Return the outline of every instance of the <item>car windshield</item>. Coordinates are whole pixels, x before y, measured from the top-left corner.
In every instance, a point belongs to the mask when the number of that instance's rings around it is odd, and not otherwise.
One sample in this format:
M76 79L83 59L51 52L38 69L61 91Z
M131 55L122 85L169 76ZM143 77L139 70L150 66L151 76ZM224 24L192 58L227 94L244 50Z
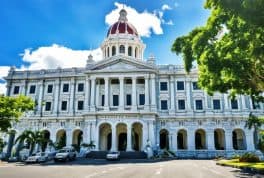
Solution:
M30 156L36 156L36 153L35 153Z
M109 152L109 154L118 154L118 152Z
M59 153L66 153L68 151L66 150L62 149L64 150L59 150L58 154Z

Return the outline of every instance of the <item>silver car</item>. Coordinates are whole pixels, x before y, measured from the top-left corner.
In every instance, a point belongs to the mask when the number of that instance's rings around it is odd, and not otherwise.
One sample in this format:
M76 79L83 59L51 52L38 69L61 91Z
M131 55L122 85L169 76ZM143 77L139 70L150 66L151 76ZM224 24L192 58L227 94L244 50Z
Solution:
M60 150L59 150L56 154L54 158L54 160L55 162L60 161L66 161L75 160L76 156L76 152L75 149L71 148L64 148Z
M28 163L35 163L46 162L48 159L48 155L44 152L40 152L33 154L26 159L25 162Z

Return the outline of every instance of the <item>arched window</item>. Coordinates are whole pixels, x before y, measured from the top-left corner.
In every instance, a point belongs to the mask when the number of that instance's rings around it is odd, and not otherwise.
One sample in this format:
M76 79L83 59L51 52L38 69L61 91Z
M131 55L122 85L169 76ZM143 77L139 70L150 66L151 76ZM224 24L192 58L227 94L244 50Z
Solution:
M119 49L119 53L122 54L126 53L125 52L125 46L124 45L120 45Z
M114 46L112 46L112 56L115 56L116 54L116 47Z
M135 49L135 58L137 58L137 46Z
M109 46L107 49L107 57L109 57Z
M132 47L130 45L128 48L128 56L132 56Z

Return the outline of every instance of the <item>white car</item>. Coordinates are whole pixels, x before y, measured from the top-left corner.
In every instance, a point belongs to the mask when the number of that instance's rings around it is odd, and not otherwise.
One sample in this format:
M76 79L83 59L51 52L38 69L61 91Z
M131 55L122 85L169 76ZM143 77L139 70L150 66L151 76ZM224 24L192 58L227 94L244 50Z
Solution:
M109 152L108 154L107 152L106 159L109 160L119 160L120 158L120 152Z
M56 154L54 158L54 160L55 162L60 161L66 161L75 160L76 158L76 151L72 148L64 148L60 150L56 153Z
M25 161L27 163L35 163L46 162L48 159L48 155L44 152L40 152L38 153L32 154L32 155L28 157Z

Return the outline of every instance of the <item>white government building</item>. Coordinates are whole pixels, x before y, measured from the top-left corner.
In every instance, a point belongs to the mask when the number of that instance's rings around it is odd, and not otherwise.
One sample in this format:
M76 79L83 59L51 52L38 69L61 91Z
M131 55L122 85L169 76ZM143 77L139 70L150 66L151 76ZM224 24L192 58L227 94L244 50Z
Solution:
M179 157L212 157L220 155L230 156L235 153L242 153L246 151L255 151L253 130L245 129L245 122L250 112L256 115L264 115L264 103L257 103L251 100L249 96L237 96L236 100L230 100L227 94L216 93L211 97L197 86L198 74L195 67L188 75L182 66L174 65L157 65L153 55L146 60L143 59L145 46L133 25L127 21L127 12L123 9L117 22L110 27L106 37L101 46L103 57L102 61L95 62L90 54L86 66L79 68L63 68L42 70L20 71L11 68L6 79L8 96L26 95L31 97L37 104L35 111L26 114L19 123L14 124L13 128L16 132L15 138L26 129L39 130L45 130L46 136L55 142L64 136L67 145L94 142L97 151L117 150L124 151L141 151L148 147L172 150Z

